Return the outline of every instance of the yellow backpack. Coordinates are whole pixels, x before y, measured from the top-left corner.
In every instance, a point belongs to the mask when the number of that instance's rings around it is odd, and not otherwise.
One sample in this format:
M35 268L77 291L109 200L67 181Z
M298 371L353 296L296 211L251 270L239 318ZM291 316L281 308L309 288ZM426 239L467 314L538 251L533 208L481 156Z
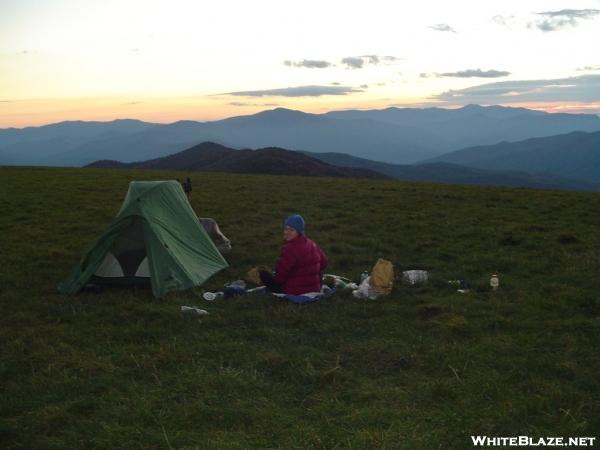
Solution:
M372 290L381 295L387 295L391 293L393 286L394 274L393 265L390 261L380 258L373 267L370 274L370 286Z
M262 285L262 281L261 281L259 272L264 271L271 272L271 269L266 266L260 266L251 268L246 274L243 279L248 283L258 286Z

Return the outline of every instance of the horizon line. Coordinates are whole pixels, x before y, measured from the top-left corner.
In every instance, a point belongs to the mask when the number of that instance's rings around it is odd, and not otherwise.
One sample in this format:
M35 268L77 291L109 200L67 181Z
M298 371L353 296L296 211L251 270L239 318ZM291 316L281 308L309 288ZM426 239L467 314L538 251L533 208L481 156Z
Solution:
M542 112L549 114L565 114L594 115L600 118L600 113L596 113L578 110L576 107L570 112L568 106L565 111L560 107L543 107L494 104L485 104L470 103L462 105L434 105L428 106L422 105L394 105L378 108L353 107L349 108L334 108L319 112L310 112L299 109L280 106L264 109L258 111L245 114L234 114L207 120L183 118L171 121L167 120L152 120L136 118L133 116L125 116L103 119L67 119L20 126L12 126L0 127L0 130L20 130L28 128L36 128L67 123L74 123L78 122L89 123L108 123L120 121L133 121L142 122L154 125L169 125L182 122L210 123L240 117L247 117L271 111L283 110L296 112L309 115L317 115L321 116L330 113L349 111L382 111L392 109L418 109L422 110L431 109L454 110L470 107L475 107L488 108L497 107L509 109L523 109Z

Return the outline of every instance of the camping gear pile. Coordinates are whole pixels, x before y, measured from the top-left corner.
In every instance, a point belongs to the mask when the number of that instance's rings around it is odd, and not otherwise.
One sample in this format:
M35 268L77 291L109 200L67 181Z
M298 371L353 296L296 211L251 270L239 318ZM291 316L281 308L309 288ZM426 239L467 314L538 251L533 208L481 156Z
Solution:
M388 295L392 292L394 278L393 265L390 261L380 258L373 267L370 273L352 293L355 298L366 298L374 300L384 295Z
M382 296L391 294L394 279L393 264L389 261L380 258L373 267L370 273L365 273L360 285L343 276L331 274L323 274L321 290L317 292L311 292L298 295L275 293L270 293L261 283L259 274L261 270L270 270L264 266L255 267L249 270L243 279L234 281L225 285L223 290L215 292L204 292L203 298L208 301L212 301L223 298L229 298L250 293L265 294L269 293L281 299L300 304L311 303L331 296L338 290L351 290L354 297L374 300ZM248 285L256 286L248 289Z

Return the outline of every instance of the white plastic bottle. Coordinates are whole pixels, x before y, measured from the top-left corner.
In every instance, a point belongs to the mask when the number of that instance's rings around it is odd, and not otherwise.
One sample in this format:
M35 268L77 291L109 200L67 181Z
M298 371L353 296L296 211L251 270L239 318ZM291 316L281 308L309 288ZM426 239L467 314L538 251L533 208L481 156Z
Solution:
M490 286L492 290L497 290L499 286L499 279L497 274L492 274L491 278L490 279Z

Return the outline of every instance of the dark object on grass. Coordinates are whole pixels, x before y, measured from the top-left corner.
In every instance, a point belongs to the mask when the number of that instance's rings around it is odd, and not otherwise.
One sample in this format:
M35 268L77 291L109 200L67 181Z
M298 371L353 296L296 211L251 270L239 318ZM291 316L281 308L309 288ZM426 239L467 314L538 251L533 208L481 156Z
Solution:
M259 275L262 283L270 292L277 293L281 293L282 291L281 285L275 281L274 274L269 271L264 270L260 270Z
M181 182L178 178L177 181L179 181L182 185L182 187L189 201L191 199L192 187L191 179L188 176L184 182Z

